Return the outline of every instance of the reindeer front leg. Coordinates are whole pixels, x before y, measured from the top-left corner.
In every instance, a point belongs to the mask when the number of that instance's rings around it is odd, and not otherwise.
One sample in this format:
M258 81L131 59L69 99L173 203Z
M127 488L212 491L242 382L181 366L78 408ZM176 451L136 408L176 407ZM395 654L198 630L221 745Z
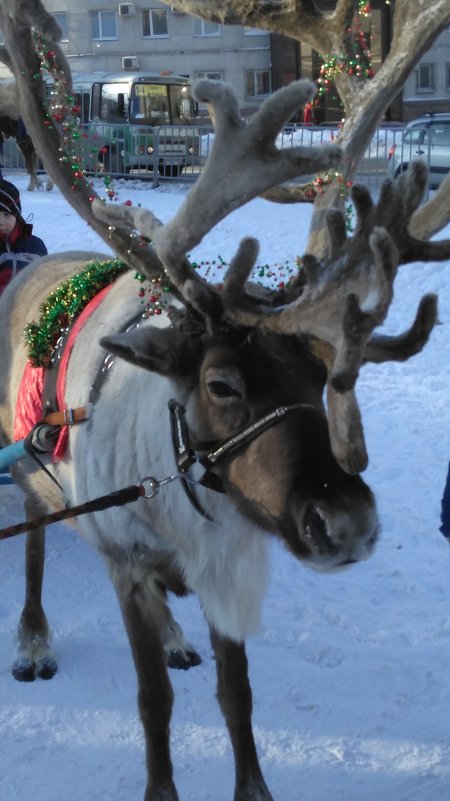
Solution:
M169 729L173 703L173 691L168 677L167 658L163 640L167 619L167 610L163 597L149 591L144 582L134 581L126 565L123 570L115 563L111 572L112 577L119 599L136 669L138 681L138 705L145 736L148 780L144 801L180 801L173 780L173 772L170 752Z
M219 635L212 627L210 631L211 641L215 653L217 674L217 698L226 722L234 754L236 779L234 801L274 801L265 783L258 760L251 722L252 704L252 694L248 676L248 664L244 644L239 644Z
M12 674L16 680L26 682L33 681L37 676L43 679L51 679L57 671L57 664L52 650L50 630L42 604L42 590L45 554L45 529L41 527L29 532L26 539L26 591L25 602L18 628L16 653L12 667ZM33 497L28 496L25 501L25 508L27 520L31 520L43 513L42 508Z

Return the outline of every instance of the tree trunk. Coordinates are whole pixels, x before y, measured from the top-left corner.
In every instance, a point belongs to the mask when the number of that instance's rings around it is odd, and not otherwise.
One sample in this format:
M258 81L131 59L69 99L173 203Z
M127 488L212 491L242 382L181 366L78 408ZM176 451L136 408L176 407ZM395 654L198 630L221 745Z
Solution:
M365 151L385 111L401 89L408 75L439 34L450 22L450 3L446 0L392 0L393 33L390 51L379 71L372 79L348 74L345 67L345 60L352 52L352 25L359 8L358 0L337 0L333 11L321 11L314 0L269 0L260 4L249 0L224 0L219 4L204 0L175 0L173 6L182 11L222 24L241 24L275 32L309 45L317 51L325 61L332 55L342 59L343 70L334 79L342 103L345 121L337 142L343 147L344 157L341 182L336 181L324 188L315 201L308 247L309 251L320 256L326 251L326 232L323 226L324 211L330 207L343 205L342 182L352 182ZM289 193L283 188L277 196L276 189L268 194L269 199L291 202L296 190ZM443 225L449 220L442 212L446 204L440 199L435 203L441 208ZM298 190L298 200L305 202L304 190ZM429 223L422 230L434 227Z

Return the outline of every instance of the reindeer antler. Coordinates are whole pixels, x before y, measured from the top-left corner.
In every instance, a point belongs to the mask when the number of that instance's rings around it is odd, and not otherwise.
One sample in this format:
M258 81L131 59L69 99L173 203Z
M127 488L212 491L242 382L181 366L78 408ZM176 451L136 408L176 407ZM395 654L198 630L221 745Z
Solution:
M423 196L427 179L427 169L421 162L416 162L395 182L387 181L383 184L378 203L374 204L367 190L359 185L351 190L357 216L357 225L353 237L347 238L343 214L336 209L327 213L329 247L327 257L321 262L310 254L305 257L304 264L307 280L301 294L297 292L293 300L278 307L249 303L249 295L233 296L233 305L226 304L226 315L235 322L250 326L259 325L285 334L308 335L312 348L326 364L328 371L328 413L332 446L336 457L347 472L358 472L366 466L367 458L359 410L353 389L361 364L368 361L403 360L420 351L427 340L437 318L437 298L429 294L422 299L412 327L398 337L385 337L373 334L374 329L383 323L393 297L393 285L398 265L414 260L442 260L450 257L450 240L432 243L414 239L408 231L408 225Z
M339 164L341 157L340 147L333 145L325 145L318 147L297 147L290 150L277 150L274 140L282 126L293 113L313 96L316 87L309 81L296 81L269 97L247 123L240 118L236 99L230 87L218 81L200 80L194 84L193 92L195 99L212 105L215 124L214 142L203 173L189 192L184 203L173 219L163 226L151 212L122 206L111 207L97 201L93 203L94 214L100 219L113 225L129 225L151 239L171 281L194 307L210 313L212 302L217 307L216 300L211 298L212 289L188 265L185 256L217 222L270 187L300 175L327 169ZM235 258L234 265L240 260Z
M349 473L361 472L368 464L361 419L354 388L361 364L371 360L405 359L423 347L436 320L437 300L431 294L422 300L412 327L399 337L385 337L372 334L385 320L393 295L393 285L398 265L414 259L442 259L450 257L450 242L430 243L415 239L409 234L408 225L423 196L427 178L426 169L422 163L415 164L395 182L387 181L383 184L378 203L374 204L368 191L362 186L353 186L352 195L357 217L356 232L348 238L343 213L335 208L327 212L328 254L321 262L311 253L304 257L305 280L286 293L267 293L263 299L245 285L258 255L255 240L243 240L228 270L219 304L217 292L194 272L185 258L186 252L200 241L204 233L228 213L263 191L276 179L280 180L337 163L339 152L335 147L277 152L274 142L277 130L294 109L311 96L312 86L304 81L291 85L270 98L247 125L238 118L236 102L229 87L210 81L201 81L195 88L195 97L213 105L216 127L215 143L204 173L190 192L175 219L163 226L150 212L126 207L110 207L95 201L94 213L111 223L128 224L150 237L169 277L189 304L209 315L212 311L222 319L248 328L260 326L285 334L307 337L312 350L324 361L328 370L327 392L330 433L333 451L341 466ZM230 162L237 166L231 173Z

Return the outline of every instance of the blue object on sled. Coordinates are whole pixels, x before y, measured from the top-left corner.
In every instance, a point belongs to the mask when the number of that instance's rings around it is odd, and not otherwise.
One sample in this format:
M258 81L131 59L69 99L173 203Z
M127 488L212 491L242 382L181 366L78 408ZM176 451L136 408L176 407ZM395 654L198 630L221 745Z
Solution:
M0 485L12 484L14 482L9 472L9 466L23 459L29 455L24 447L25 440L21 440L10 445L0 450Z
M25 447L25 439L15 442L4 448L0 449L0 471L4 468L9 468L9 466L25 458L29 455Z
M27 438L20 440L0 449L0 484L4 484L13 483L13 479L9 475L9 466L30 456L32 451L36 451L40 453L50 452L54 448L55 440L55 431L59 431L59 427L50 425L44 422L34 427Z

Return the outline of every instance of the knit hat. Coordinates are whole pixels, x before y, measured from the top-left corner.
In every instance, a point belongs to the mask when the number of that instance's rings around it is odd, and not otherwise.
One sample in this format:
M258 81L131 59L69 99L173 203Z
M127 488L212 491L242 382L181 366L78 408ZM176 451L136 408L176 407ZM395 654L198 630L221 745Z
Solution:
M17 219L22 220L20 196L19 190L11 183L4 180L0 180L0 211L14 215Z

